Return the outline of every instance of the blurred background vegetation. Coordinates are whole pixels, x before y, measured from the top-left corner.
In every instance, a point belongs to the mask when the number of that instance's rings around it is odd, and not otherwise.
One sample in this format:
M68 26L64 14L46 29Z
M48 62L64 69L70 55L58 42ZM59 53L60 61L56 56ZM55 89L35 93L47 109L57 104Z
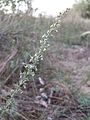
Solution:
M55 17L47 16L42 14L42 13L38 15L38 18L33 15L35 11L36 10L32 8L32 0L1 0L0 3L0 51L0 59L1 63L5 60L10 53L11 55L11 51L16 48L17 49L17 53L15 57L11 60L9 62L7 69L2 72L4 73L0 76L2 81L3 81L8 78L9 75L13 69L22 62L27 62L31 55L33 55L38 47L39 47L39 39L40 41L42 35L48 30L50 25L55 21ZM63 59L63 54L60 49L62 45L66 47L79 46L83 46L85 47L87 43L90 44L90 38L89 34L88 37L84 39L81 38L81 36L84 32L89 31L90 31L90 20L89 18L90 10L89 4L90 6L90 1L88 0L81 0L76 2L71 9L61 14L61 25L59 31L58 29L58 33L54 33L54 36L50 37L49 43L51 45L46 53L44 63L41 64L41 71L45 71L44 72L48 78L53 79L59 76L61 69L59 65L58 67L58 59ZM22 3L25 4L26 8L25 11L21 11L19 8ZM56 64L52 62L53 56L55 57ZM7 71L8 68L8 73Z
M3 81L7 79L12 70L16 68L16 66L20 66L21 62L27 62L30 58L30 56L34 54L36 50L39 46L39 39L40 41L42 35L48 30L50 25L54 22L56 18L55 17L43 15L41 12L38 16L39 17L34 16L35 9L32 8L32 0L1 0L0 3L0 52L0 59L1 63L11 54L14 49L17 49L17 53L14 58L9 61L8 65L1 75L0 74L1 81ZM61 67L58 63L59 59L63 59L64 58L63 53L61 50L62 46L66 47L79 46L83 46L85 47L87 43L90 44L90 39L89 34L87 38L83 39L81 37L82 34L87 31L90 31L90 23L89 14L90 12L89 7L90 1L88 0L81 0L76 2L70 10L67 9L66 12L62 13L61 16L61 25L59 31L58 29L58 33L54 33L54 36L50 37L49 44L50 42L50 47L45 55L44 62L40 64L41 68L40 66L41 71L45 71L42 74L46 75L48 79L56 79L54 78L60 79L61 74L65 74L64 73ZM25 11L21 11L19 8L22 3L26 6L26 7ZM11 79L16 75L18 78L17 72L13 74ZM56 62L57 64L53 63Z
M2 68L3 63L7 62L7 59L9 55L11 55L13 50L17 49L17 52L15 56L11 59L10 59L1 73L0 78L0 82L5 84L9 84L11 85L16 82L16 78L18 81L19 77L19 69L22 62L27 62L30 58L35 52L39 46L39 42L41 38L42 35L48 30L50 25L54 22L56 18L51 16L47 16L40 13L37 17L33 15L36 10L38 9L33 9L32 6L32 0L0 0L0 66L1 64L0 69ZM61 14L61 25L57 33L53 33L54 35L49 39L50 46L45 54L44 60L40 63L39 68L39 74L49 81L56 80L60 82L64 82L66 84L71 87L70 85L74 83L68 80L71 80L70 72L66 70L61 66L60 65L59 61L64 59L65 61L66 59L67 51L61 50L63 46L66 50L66 48L71 48L74 46L79 47L77 46L86 47L87 43L89 48L90 41L90 37L89 33L88 36L86 33L87 38L83 39L81 38L82 34L88 31L90 31L90 0L80 0L76 2L71 9ZM25 4L26 8L25 11L23 11L19 10L19 8L22 3ZM85 103L84 102L81 95L80 100L83 105ZM88 100L88 101L90 105L90 101ZM65 57L63 54L64 51ZM10 8L9 12L8 8ZM74 87L70 88L73 89L73 88Z

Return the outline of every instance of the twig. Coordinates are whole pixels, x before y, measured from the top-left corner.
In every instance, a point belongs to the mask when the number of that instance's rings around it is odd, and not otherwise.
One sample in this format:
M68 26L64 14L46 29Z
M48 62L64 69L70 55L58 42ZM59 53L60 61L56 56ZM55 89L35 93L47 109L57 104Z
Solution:
M27 118L20 113L15 111L16 114L25 120L29 120Z

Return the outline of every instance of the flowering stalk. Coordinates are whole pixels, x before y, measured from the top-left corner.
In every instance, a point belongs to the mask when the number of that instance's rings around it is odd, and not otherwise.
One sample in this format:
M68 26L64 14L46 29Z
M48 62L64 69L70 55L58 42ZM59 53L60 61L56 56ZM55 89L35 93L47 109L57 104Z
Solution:
M47 33L43 35L40 41L40 46L38 50L36 52L33 57L32 56L30 61L31 63L25 65L24 68L25 66L25 70L24 72L20 72L20 79L19 83L16 84L16 89L10 93L10 97L6 102L6 106L5 106L2 108L0 108L0 119L2 119L5 113L9 111L12 107L12 105L14 98L15 94L16 94L21 91L21 86L25 86L27 84L25 83L29 81L31 76L34 77L35 75L35 71L37 71L37 67L36 65L39 61L43 59L43 55L45 51L46 51L49 46L48 42L49 38L52 34L53 30L55 32L57 32L57 29L60 25L60 21L58 18L55 23L50 26L50 29L46 32Z

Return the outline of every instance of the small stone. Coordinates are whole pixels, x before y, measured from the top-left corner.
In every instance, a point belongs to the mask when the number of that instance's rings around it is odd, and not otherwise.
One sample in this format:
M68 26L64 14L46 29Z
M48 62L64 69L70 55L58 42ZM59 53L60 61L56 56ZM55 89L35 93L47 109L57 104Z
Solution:
M44 88L40 88L39 91L42 92L44 91Z
M52 118L50 117L48 117L48 120L52 120Z
M45 84L41 77L38 78L41 85L45 85Z
M44 98L48 99L48 95L47 97L46 93L41 93L41 96Z

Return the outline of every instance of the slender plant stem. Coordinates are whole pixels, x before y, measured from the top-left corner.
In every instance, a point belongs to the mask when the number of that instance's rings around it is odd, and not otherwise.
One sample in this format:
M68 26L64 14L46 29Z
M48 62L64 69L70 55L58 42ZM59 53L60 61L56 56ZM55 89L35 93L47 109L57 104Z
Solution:
M3 118L4 114L4 113L8 112L8 111L12 106L10 105L12 105L15 94L16 94L21 90L21 86L23 86L27 83L26 82L30 80L30 76L32 76L34 85L34 89L36 89L36 87L35 82L33 77L35 76L35 72L33 72L33 68L34 68L36 72L37 70L36 71L37 67L36 65L43 57L44 52L46 51L49 45L48 42L49 38L52 34L53 30L55 33L57 30L58 25L60 25L60 20L57 20L55 23L50 26L50 29L46 32L47 33L43 35L40 41L40 46L36 53L35 54L31 59L32 63L33 62L32 66L31 64L26 64L27 68L27 72L22 73L22 77L23 76L21 79L19 85L17 82L16 86L17 86L15 90L12 92L10 94L11 97L6 101L6 106L5 106L1 109L0 118Z

